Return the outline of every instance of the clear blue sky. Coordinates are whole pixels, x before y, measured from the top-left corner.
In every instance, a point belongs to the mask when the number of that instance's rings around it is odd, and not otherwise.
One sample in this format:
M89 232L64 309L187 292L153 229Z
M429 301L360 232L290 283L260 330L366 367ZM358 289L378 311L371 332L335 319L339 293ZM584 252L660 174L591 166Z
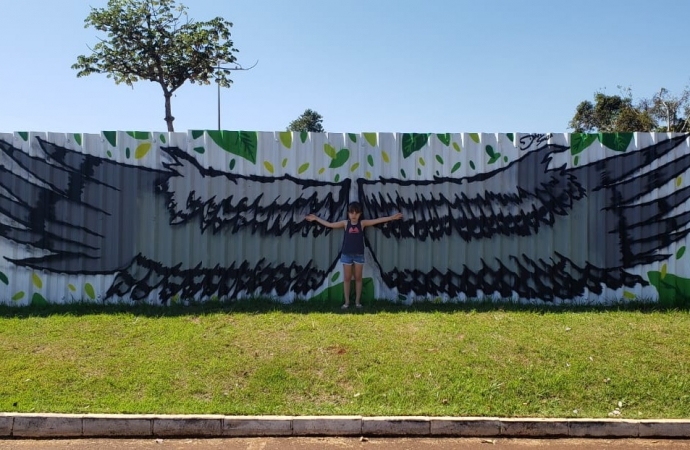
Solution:
M264 131L282 130L308 107L322 114L327 132L565 132L577 104L599 90L617 95L619 85L631 87L635 98L651 96L662 86L678 94L690 83L687 22L690 15L690 0L181 0L195 20L207 20L220 15L233 22L233 38L240 62L247 67L259 61L252 71L233 73L234 87L220 91L222 128ZM108 0L0 0L0 65L0 132L25 131L96 132L103 130L166 131L162 95L159 85L144 81L136 83L133 89L98 74L78 79L71 65L97 41L97 31L82 27L90 6L103 8ZM178 90L172 104L176 131L217 128L217 87L186 84Z

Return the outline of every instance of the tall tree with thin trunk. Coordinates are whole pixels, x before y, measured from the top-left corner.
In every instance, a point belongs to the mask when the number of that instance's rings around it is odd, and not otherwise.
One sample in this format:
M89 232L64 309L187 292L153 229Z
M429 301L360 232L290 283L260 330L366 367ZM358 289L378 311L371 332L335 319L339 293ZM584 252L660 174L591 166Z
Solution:
M674 96L666 89L662 87L659 92L654 95L651 100L651 114L667 126L660 128L660 131L679 132L688 131L688 111L690 108L690 89L686 87L679 96ZM679 116L684 108L685 118Z
M71 68L78 70L77 77L84 77L95 73L106 74L118 84L123 83L131 87L135 81L146 80L157 83L161 86L165 102L165 120L168 131L174 131L171 98L174 92L186 82L209 85L212 81L223 87L230 87L232 80L228 77L229 71L220 64L235 64L237 51L231 39L230 28L234 25L220 16L201 23L187 17L187 7L172 0L109 0L105 8L92 8L85 21L85 28L91 27L106 34L106 38L102 39L91 48L92 54L79 56Z

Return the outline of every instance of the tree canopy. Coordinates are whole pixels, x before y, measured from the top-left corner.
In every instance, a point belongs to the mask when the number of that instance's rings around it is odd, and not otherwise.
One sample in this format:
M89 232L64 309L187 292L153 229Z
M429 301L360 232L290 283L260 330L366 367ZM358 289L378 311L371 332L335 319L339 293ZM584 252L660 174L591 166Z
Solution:
M177 5L174 0L109 0L105 8L92 8L85 20L85 28L92 27L108 36L94 45L90 55L80 55L72 68L78 70L77 77L84 77L95 73L106 74L118 84L123 83L131 87L135 81L146 80L157 83L162 87L165 104L165 121L169 131L174 131L171 101L172 94L187 81L198 84L218 83L222 87L230 87L232 81L228 76L229 70L220 64L236 63L235 53L239 51L234 46L230 31L233 24L220 16L208 21L198 22L187 17L187 8L181 4Z
M317 112L307 108L299 117L291 122L288 127L288 131L324 132L325 131L322 125L323 117Z
M688 131L690 127L688 120L690 116L690 91L687 87L679 96L673 96L664 87L650 99L643 98L635 103L630 89L621 89L621 95L607 95L601 92L594 93L594 102L586 100L577 105L575 114L569 123L569 127L576 132L621 132ZM681 112L686 117L681 117Z
M686 88L679 96L674 96L666 89L662 87L659 92L652 97L650 108L653 116L657 118L661 124L666 124L659 127L659 131L674 131L681 132L690 130L690 89ZM682 110L685 117L680 116Z

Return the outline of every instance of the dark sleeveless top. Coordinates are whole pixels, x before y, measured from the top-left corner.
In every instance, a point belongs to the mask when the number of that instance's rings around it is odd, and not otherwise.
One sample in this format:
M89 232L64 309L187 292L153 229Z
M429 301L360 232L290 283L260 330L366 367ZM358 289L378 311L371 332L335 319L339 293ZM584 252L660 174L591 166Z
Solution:
M354 225L348 220L346 226L342 249L342 254L355 255L364 254L364 237L363 230L361 226L361 221Z

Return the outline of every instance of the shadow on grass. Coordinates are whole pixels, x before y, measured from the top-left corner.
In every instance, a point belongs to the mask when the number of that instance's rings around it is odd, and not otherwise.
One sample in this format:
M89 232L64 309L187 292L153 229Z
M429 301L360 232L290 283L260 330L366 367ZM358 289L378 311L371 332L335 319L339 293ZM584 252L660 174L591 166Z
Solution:
M122 303L100 303L92 301L79 301L61 304L52 303L24 306L0 305L0 317L7 318L47 317L55 315L80 316L102 314L129 314L148 317L167 317L224 313L231 314L261 314L279 312L290 314L366 314L389 313L448 313L467 312L520 311L533 313L600 312L625 311L646 313L657 312L690 311L690 303L667 305L658 302L623 300L604 305L600 304L574 305L527 304L508 299L499 301L478 299L459 302L438 303L431 301L424 301L406 304L383 300L364 301L361 309L351 306L346 310L341 310L341 300L298 300L291 303L283 303L267 298L253 298L231 301L212 301L181 304L162 305Z

